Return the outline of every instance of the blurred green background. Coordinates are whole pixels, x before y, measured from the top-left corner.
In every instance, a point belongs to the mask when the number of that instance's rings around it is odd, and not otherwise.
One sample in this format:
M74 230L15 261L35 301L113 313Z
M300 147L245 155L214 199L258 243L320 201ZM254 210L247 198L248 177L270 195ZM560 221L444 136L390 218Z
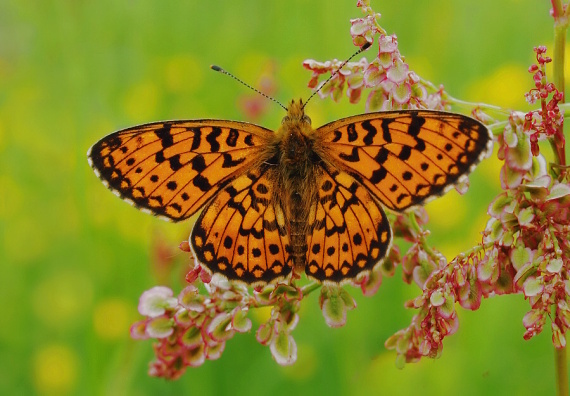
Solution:
M348 314L348 324L339 330L326 327L315 294L304 300L300 322L293 334L298 344L298 362L292 367L279 367L251 333L230 340L221 359L191 370L175 383L147 376L147 365L153 355L150 341L131 341L128 326L139 317L136 309L140 293L156 284L167 284L179 292L188 257L175 248L189 234L191 223L169 224L140 213L109 193L88 167L85 152L92 143L114 130L154 120L185 118L245 119L276 129L284 112L270 102L261 117L249 120L238 104L253 94L226 77L207 69L214 62L256 86L267 77L276 84L272 94L283 102L311 94L306 87L310 74L300 66L304 59L347 58L354 50L349 33L349 19L362 16L354 1L325 0L180 2L156 1L0 0L0 293L2 301L0 335L0 393L54 395L249 394L253 395L318 394L439 394L554 394L554 361L549 329L531 341L523 341L522 317L529 307L520 295L486 299L477 312L460 311L459 333L445 340L443 357L434 361L427 359L398 371L394 364L395 354L382 346L388 336L408 325L413 313L402 304L419 293L417 287L403 284L400 271L386 280L373 298L364 298L353 288L359 307ZM485 0L389 1L371 0L385 30L398 35L401 50L411 69L463 99L526 109L522 95L533 83L527 69L533 61L532 46L553 43L548 0ZM486 220L486 206L499 189L497 160L487 160L472 174L470 191L463 197L454 192L428 205L433 243L450 257L478 242ZM363 111L365 105L316 100L307 109L315 126ZM253 313L254 327L260 319Z

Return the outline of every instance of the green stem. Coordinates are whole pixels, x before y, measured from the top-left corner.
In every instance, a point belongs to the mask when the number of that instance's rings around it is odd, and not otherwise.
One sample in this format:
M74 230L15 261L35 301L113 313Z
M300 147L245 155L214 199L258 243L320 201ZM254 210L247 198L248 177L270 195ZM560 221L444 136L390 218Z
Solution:
M553 81L558 90L564 94L565 88L565 78L564 73L565 53L566 33L569 22L567 12L565 13L561 0L551 0L553 8L553 15L555 20L554 27L553 77ZM555 348L555 359L557 390L557 396L569 395L569 383L566 352L566 347L561 348ZM548 139L555 154L557 164L566 166L565 147L563 136L563 126L561 126L558 134ZM562 179L565 175L563 170L558 178ZM563 95L562 103L565 100Z
M454 97L445 92L445 99L449 102L453 104L467 107L472 108L480 108L487 111L494 111L503 115L508 115L510 112L510 110L498 106L485 103L468 102ZM431 89L435 92L439 90L433 83L427 80L420 78L421 83Z
M302 287L301 290L303 294L303 296L305 296L318 289L323 285L321 284L316 282L312 282Z
M420 244L425 252L437 263L441 256L435 252L427 243L424 233L423 229L419 225L416 218L415 214L412 210L408 216L410 222L411 228L419 235Z
M556 375L557 387L556 396L564 396L569 395L569 383L567 363L566 352L566 346L561 348L555 348L555 357Z
M553 8L555 21L554 26L554 40L553 63L553 81L558 90L563 94L562 102L564 102L565 82L564 70L565 56L566 36L569 23L568 15L564 11L561 0L551 0ZM560 139L564 132L562 125L558 134L550 138L549 141L554 152L557 164L565 166L566 162L564 139ZM561 178L565 173L561 172Z

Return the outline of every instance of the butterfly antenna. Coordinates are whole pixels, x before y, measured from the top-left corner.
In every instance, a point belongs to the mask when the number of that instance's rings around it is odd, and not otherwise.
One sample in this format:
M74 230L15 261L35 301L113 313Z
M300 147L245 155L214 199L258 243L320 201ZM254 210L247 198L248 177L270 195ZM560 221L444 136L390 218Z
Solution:
M372 44L367 42L357 51L347 59L337 68L326 81L319 86L319 88L314 91L304 104L302 108L304 109L308 102L335 76L336 76L343 67L352 59L359 54L363 52L368 49L371 45Z
M227 71L216 65L211 65L210 68L215 71L220 72L234 79L240 83L266 98L276 103L282 107L285 111L289 110L284 105L275 99L267 95L243 81Z

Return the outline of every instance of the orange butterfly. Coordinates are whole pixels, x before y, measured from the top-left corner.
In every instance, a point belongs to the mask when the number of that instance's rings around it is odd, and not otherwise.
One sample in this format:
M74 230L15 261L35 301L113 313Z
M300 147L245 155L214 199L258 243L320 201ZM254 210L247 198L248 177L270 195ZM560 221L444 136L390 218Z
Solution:
M381 263L391 247L392 231L381 204L392 211L403 211L444 193L467 175L492 148L492 139L489 131L482 123L466 116L446 112L422 110L404 110L363 114L332 122L314 130L301 102L292 101L277 132L249 123L220 120L167 121L136 126L107 135L88 150L88 161L104 184L121 198L143 211L174 221L185 220L204 207L195 224L190 238L195 257L211 272L222 274L230 280L256 285L274 282L304 270L309 278L326 283L343 283Z

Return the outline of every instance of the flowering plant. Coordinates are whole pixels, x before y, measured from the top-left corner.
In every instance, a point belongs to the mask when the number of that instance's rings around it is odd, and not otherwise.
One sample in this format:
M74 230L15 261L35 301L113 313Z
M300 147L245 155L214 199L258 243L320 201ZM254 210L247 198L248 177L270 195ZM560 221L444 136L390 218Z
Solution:
M502 191L488 206L488 221L479 244L449 260L435 248L427 243L427 214L422 207L405 214L391 214L394 234L412 244L404 254L395 244L382 265L352 282L366 297L375 294L385 276L393 276L396 266L401 265L404 281L416 284L422 292L405 306L417 310L408 327L398 331L385 342L386 347L397 352L397 365L418 361L423 357L438 357L442 352L444 338L456 332L459 326L457 307L476 311L485 297L506 294L521 294L529 303L529 310L522 320L525 328L524 339L530 339L542 331L548 319L561 373L565 373L565 335L570 325L570 187L565 155L564 114L563 73L560 60L554 60L554 83L548 79L546 65L552 62L544 46L535 47L536 62L529 69L534 85L525 96L529 103L540 108L527 112L509 111L490 105L464 103L413 72L400 53L396 35L390 35L379 25L380 15L372 10L367 0L359 0L357 4L365 16L351 20L350 34L356 47L377 43L377 55L371 62L365 58L352 62L306 60L302 65L312 73L308 86L318 90L319 96L339 101L345 94L351 103L358 103L365 94L367 110L421 109L448 110L456 104L472 106L472 116L487 124L498 146L497 156L503 163L500 173ZM251 331L252 323L248 316L249 310L271 306L270 318L256 329L256 338L263 345L267 345L277 363L284 365L295 363L297 348L292 333L299 320L300 302L310 293L320 289L319 303L327 325L337 327L345 325L347 311L357 307L354 298L342 287L309 282L302 286L280 283L250 290L209 274L194 262L186 278L188 285L176 298L168 287L155 287L141 295L139 312L147 318L132 325L131 334L136 339L154 338L156 359L151 365L150 374L173 379L183 374L185 369L221 357L226 342L236 334ZM556 35L566 35L568 7L554 0L552 14L557 28ZM540 141L549 141L555 162L548 164L541 151ZM564 393L567 377L561 376L558 381L560 390ZM463 193L468 186L465 182L455 187ZM181 249L190 253L188 242L182 242ZM556 39L554 45L564 45L564 40ZM556 47L554 53L563 56L563 51Z

